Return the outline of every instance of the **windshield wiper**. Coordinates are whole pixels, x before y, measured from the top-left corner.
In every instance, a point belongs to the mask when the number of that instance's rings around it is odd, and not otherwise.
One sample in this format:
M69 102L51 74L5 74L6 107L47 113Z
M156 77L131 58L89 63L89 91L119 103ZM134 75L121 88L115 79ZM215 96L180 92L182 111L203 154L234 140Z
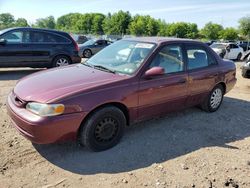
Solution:
M89 62L82 62L84 63L80 63L86 66L91 67L93 68L94 66L93 65L88 63Z
M115 73L113 74L117 73L113 70L111 70L101 65L93 65L93 67L97 69L107 71L105 72Z

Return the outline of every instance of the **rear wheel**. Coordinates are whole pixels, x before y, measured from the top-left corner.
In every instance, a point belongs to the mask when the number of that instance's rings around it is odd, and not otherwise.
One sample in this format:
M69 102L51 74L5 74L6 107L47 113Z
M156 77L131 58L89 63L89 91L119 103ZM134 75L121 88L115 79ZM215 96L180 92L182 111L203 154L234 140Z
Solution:
M91 50L87 49L83 51L83 57L88 58L89 58L93 55L92 54Z
M220 83L219 85L215 86L213 90L210 93L201 106L203 110L207 111L208 112L214 112L218 110L223 100L224 90L224 89Z
M116 145L120 140L123 135L124 130L126 123L126 119L123 112L119 109L115 107L111 106L109 106L100 109L93 113L81 127L80 130L79 134L79 138L80 144L85 146L89 149L93 151L102 151L110 148Z
M70 64L71 62L70 58L67 58L69 57L62 55L60 55L56 57L53 61L53 67L57 67L66 66Z

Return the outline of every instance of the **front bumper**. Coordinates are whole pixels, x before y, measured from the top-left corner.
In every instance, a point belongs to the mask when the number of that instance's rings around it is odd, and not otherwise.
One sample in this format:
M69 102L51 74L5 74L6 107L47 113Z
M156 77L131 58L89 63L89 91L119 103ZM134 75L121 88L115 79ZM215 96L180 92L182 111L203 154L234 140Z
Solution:
M21 134L32 142L40 144L46 144L76 139L78 130L85 115L85 113L78 113L68 114L50 117L41 117L34 114L28 111L24 108L19 107L14 104L11 98L12 94L9 94L7 102L7 110L9 115L12 120L14 126Z

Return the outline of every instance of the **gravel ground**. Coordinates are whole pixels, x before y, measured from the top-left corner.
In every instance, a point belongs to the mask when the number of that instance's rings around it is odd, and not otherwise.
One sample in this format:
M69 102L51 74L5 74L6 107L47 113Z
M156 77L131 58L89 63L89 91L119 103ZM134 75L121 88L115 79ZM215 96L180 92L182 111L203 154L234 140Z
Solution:
M31 143L18 134L12 126L9 118L6 114L6 107L5 103L7 95L20 78L38 70L30 69L0 69L0 76L0 188L11 187L42 187L46 188L57 187L102 187L106 188L115 187L200 187L208 188L235 187L250 188L250 79L242 79L239 68L240 63L236 63L238 82L232 91L225 96L224 101L220 109L214 113L206 113L194 107L181 112L171 114L165 117L140 123L127 129L126 133L120 144L107 151L96 153L90 152L72 142L48 145L36 145Z

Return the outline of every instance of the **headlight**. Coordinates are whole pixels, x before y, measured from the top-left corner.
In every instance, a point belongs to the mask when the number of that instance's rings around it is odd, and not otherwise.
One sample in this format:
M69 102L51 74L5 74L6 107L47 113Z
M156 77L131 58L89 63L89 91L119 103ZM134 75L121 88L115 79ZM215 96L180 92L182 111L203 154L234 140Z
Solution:
M65 108L63 104L45 104L33 102L31 102L26 105L26 109L40 116L54 116L59 115L63 113Z

